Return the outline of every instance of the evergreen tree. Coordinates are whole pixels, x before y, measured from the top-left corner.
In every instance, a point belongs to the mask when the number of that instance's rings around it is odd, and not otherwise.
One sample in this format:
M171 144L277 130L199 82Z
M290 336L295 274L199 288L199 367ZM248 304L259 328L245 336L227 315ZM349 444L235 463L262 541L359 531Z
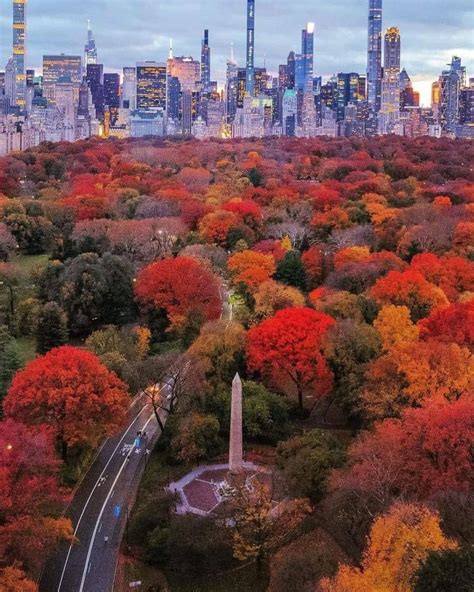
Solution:
M37 337L37 353L44 354L55 347L58 347L67 343L68 334L67 327L67 320L66 315L62 309L54 302L49 302L43 306L38 318Z
M12 379L17 370L21 367L21 361L18 350L16 341L10 334L6 326L0 326L0 398L5 395L10 385Z
M288 252L282 260L278 264L275 279L287 285L295 287L304 291L306 283L306 276L299 251L293 250Z

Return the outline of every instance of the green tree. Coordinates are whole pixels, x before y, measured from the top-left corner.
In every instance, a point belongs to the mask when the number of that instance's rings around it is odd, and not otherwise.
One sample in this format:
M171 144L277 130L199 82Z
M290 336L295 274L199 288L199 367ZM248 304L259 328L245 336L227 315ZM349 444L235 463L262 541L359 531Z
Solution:
M206 415L194 413L181 420L178 432L173 439L172 446L176 457L180 460L188 462L197 462L203 459L210 458L218 452L221 443L219 438L220 426L218 419L211 415Z
M474 589L474 546L433 552L431 552L420 568L415 576L414 592L472 592Z
M332 469L342 466L345 458L344 448L334 436L326 430L315 429L299 435L279 444L277 450L277 464L283 472L290 490L294 495L307 497L313 501L319 501L325 493L327 477Z
M363 385L365 372L368 363L381 354L381 343L380 338L376 330L368 324L347 319L337 321L336 325L329 330L324 340L323 349L327 362L334 375L335 388L334 395L330 400L330 404L336 401L352 418L360 419L360 389Z
M252 438L265 442L275 444L283 438L288 436L289 416L289 404L286 398L270 392L263 385L250 381L245 381L243 387L243 425L245 434Z
M288 252L282 260L278 264L275 279L287 285L292 286L304 291L306 284L306 273L301 259L301 255L299 251L293 250Z
M21 366L21 361L18 350L16 341L9 332L7 327L3 326L0 326L0 397L3 397L6 393L10 385L12 379L16 372Z
M42 355L54 348L66 344L68 339L67 318L64 312L56 302L49 302L43 306L38 316L37 331L37 352Z
M129 321L134 310L133 287L133 269L129 262L118 256L107 254L101 257L93 253L85 253L67 261L64 265L54 261L46 267L39 280L39 295L45 301L57 301L67 314L70 332L74 335L82 335L89 332L96 326L103 324L123 324Z

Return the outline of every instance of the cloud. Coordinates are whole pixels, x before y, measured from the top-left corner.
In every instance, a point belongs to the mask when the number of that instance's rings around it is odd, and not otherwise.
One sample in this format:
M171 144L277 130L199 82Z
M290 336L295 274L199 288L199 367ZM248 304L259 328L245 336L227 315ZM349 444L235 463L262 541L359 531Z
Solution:
M200 41L204 27L210 29L212 50L213 76L222 82L225 76L225 62L229 53L230 41L234 42L236 58L243 64L245 53L245 0L177 0L171 3L152 0L28 0L28 65L40 69L43 54L60 52L82 54L86 33L86 19L91 18L101 61L112 71L145 59L165 60L168 52L168 39L172 37L176 55L194 55L198 60L200 53ZM325 76L342 71L366 71L367 0L332 0L328 3L318 3L313 0L256 0L256 58L260 65L266 59L267 67L275 73L279 64L284 62L290 50L299 51L301 31L307 21L316 22L315 71ZM436 78L452 55L458 52L470 72L474 75L473 37L474 19L471 0L431 0L384 0L384 26L399 26L402 34L402 62L414 79L427 82ZM0 0L0 63L5 63L10 53L11 0Z

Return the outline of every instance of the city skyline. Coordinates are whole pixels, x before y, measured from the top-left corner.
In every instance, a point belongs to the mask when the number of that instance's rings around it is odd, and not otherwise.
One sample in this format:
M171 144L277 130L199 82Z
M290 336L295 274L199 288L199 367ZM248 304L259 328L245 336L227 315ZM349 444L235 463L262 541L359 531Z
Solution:
M118 5L107 0L97 3L87 0L69 3L63 14L58 14L57 5L49 0L29 0L26 66L41 71L42 55L59 53L82 54L87 31L87 19L91 19L100 63L104 63L109 71L121 71L123 66L133 65L138 61L149 60L164 61L167 56L170 36L173 40L175 55L199 56L203 28L209 29L212 51L212 76L222 87L225 77L225 63L230 53L230 42L234 44L235 57L241 66L245 66L246 0L233 0L225 3L229 10L219 10L220 0L208 0L209 10L185 0L178 5L161 9L148 0L141 0L132 8L124 2L120 10L111 10ZM367 51L367 13L365 0L350 3L335 0L328 6L316 8L303 0L292 1L292 10L286 16L281 13L283 2L260 0L256 13L255 66L262 66L266 57L267 68L273 73L278 72L278 64L285 62L289 50L299 50L301 30L309 20L315 22L315 74L327 77L341 71L365 72ZM408 0L396 2L385 0L382 31L391 26L399 27L403 38L402 66L408 71L425 104L429 102L431 84L454 53L460 55L468 70L474 69L474 50L470 35L474 20L469 0L458 0L450 3L449 10L443 14L443 30L436 26L443 3L439 0L430 0L430 10L413 8ZM11 38L7 33L11 23L11 0L0 0L1 58L5 63L11 53ZM186 14L186 20L180 21L180 14ZM284 18L285 28L277 26ZM344 53L339 47L344 39Z

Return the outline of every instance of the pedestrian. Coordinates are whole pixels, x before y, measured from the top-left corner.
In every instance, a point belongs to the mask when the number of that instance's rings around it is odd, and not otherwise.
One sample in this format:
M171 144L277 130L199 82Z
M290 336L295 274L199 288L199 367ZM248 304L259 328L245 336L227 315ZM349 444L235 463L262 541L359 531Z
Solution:
M108 536L104 536L104 546L107 546L109 538Z

